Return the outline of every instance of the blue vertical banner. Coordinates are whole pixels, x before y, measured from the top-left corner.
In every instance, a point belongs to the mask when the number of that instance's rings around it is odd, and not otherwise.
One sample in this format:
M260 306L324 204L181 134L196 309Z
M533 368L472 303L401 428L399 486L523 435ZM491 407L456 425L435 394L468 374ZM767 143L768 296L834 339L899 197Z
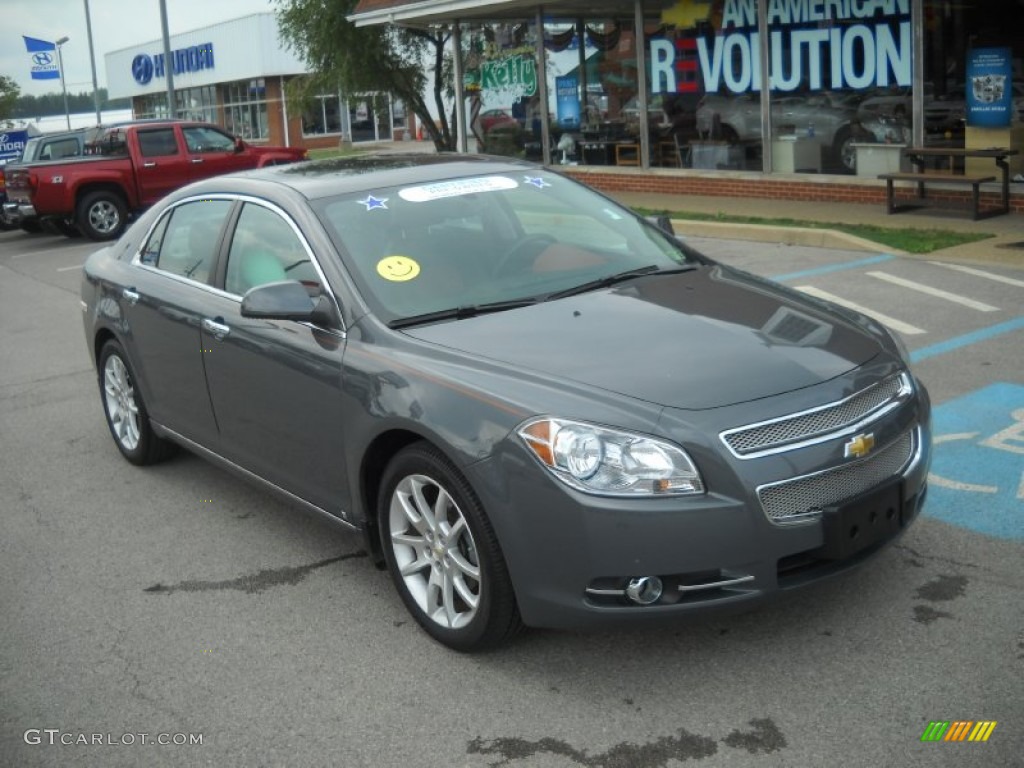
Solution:
M1012 114L1012 53L1009 47L975 48L968 53L966 92L966 121L968 126L989 127L1006 127L1011 124Z
M580 124L580 105L578 95L578 79L576 75L566 75L555 78L557 121L562 128L578 128Z
M23 37L31 61L30 70L32 79L41 80L60 79L55 43L26 36Z

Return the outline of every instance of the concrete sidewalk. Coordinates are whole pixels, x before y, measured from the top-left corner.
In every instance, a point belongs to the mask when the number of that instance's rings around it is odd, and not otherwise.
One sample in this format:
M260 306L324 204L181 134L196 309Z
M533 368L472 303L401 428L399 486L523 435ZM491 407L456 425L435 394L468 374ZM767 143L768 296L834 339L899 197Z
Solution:
M991 234L988 239L919 255L932 260L951 260L995 264L1024 269L1024 215L1012 213L973 221L966 210L926 207L889 215L883 205L711 196L616 192L611 195L628 207L707 214L732 214L769 219L789 219L828 223L868 224L891 229L911 228L949 230ZM673 218L676 231L682 234L845 249L893 253L892 248L833 230L726 223ZM425 141L398 141L372 145L374 149L405 152L434 152L433 144Z
M883 206L826 202L804 202L791 200L702 196L698 194L684 196L619 192L612 195L626 206L648 209L712 214L721 213L773 219L792 219L828 223L866 224L895 229L908 228L945 230L991 234L991 238L919 255L932 260L965 260L1009 266L1024 269L1024 216L1012 213L973 221L967 211L936 208L922 208L889 215ZM824 247L892 252L891 248L836 231L674 219L677 232L694 236L721 237Z

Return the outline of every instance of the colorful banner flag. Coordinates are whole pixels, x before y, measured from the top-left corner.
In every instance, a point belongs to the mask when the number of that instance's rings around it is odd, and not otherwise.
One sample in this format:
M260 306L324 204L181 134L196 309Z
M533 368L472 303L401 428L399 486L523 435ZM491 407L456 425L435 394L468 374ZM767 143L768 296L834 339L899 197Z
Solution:
M27 51L31 60L30 70L32 79L47 80L60 78L56 52L56 45L52 42L29 37L23 35Z

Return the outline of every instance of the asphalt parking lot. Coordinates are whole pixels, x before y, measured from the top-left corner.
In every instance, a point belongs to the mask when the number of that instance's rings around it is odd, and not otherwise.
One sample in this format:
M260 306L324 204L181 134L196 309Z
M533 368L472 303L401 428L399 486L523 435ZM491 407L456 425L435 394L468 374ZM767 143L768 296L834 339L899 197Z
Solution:
M901 540L859 571L783 598L754 612L690 625L598 633L531 631L500 652L464 657L435 644L409 619L387 576L364 559L360 540L267 497L187 453L150 470L133 467L121 459L106 429L83 337L78 296L79 267L95 245L56 237L0 232L0 482L0 766L398 766L668 768L675 766L1014 766L1024 753L1024 598L1024 272L862 253L721 240L690 241L713 257L813 294L864 308L902 332L935 404L936 454L926 512ZM931 721L996 721L987 742L922 742Z

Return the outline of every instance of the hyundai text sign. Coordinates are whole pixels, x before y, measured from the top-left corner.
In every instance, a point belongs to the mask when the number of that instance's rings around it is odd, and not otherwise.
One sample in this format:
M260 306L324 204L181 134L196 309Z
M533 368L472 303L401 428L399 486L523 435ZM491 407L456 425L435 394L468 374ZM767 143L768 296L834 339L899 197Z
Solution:
M171 52L172 71L176 75L189 72L197 72L214 68L214 50L212 41L199 45L175 50ZM165 74L165 57L162 53L151 56L147 54L139 54L131 61L131 73L134 80L141 85L146 85L154 78L163 78Z
M13 160L20 158L28 138L26 130L16 131L0 132L0 161Z

